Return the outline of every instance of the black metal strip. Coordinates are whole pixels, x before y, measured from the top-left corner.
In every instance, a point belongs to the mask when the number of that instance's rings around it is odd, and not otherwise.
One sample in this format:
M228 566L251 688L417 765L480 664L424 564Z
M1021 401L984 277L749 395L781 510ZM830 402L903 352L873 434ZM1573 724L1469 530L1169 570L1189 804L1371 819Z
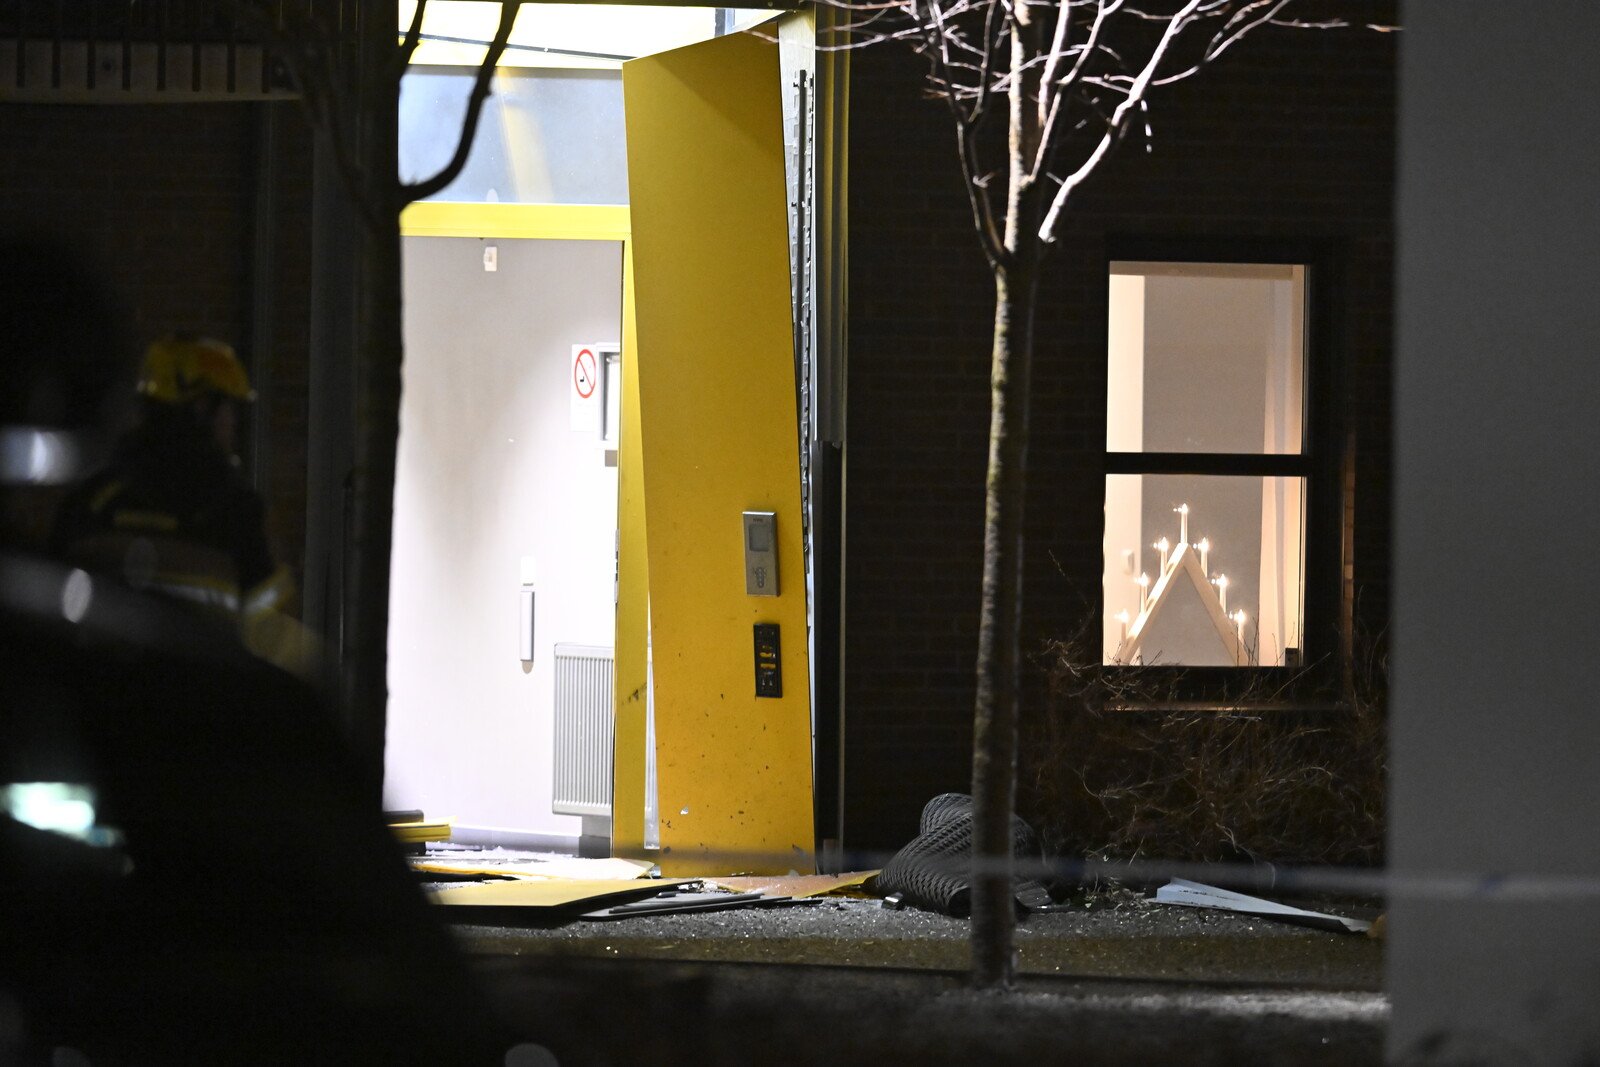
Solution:
M192 38L191 53L191 91L197 93L201 91L203 84L203 49L200 19L196 16L193 4L186 0L183 10L185 28Z
M15 83L18 90L26 87L26 42L27 36L25 24L27 9L26 0L17 0L17 33L16 40Z
M157 54L157 66L156 87L157 91L165 91L167 84L167 47L170 30L169 21L170 9L169 0L162 0L159 10L159 29L156 46Z
M271 70L273 63L273 56L266 39L261 42L260 61L260 87L263 94L267 93L271 86ZM281 31L284 25L283 0L278 0L275 13L274 28Z
M62 53L64 30L64 0L56 0L52 44L52 61L51 88L58 91L62 85Z
M124 10L121 73L122 87L125 92L131 90L132 47L132 27L134 15L133 7L135 0L129 0Z
M1192 475L1279 477L1308 477L1315 471L1311 457L1304 455L1193 453L1169 452L1109 452L1104 455L1106 474Z

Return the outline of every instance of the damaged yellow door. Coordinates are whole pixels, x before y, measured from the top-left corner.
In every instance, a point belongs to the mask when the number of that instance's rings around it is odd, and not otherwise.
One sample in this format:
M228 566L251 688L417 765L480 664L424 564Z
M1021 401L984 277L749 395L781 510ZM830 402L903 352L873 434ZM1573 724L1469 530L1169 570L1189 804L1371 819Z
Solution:
M618 721L614 831L618 852L631 852L642 834L643 752L642 582L648 586L648 627L652 649L661 867L668 875L813 870L812 742L779 56L776 44L741 33L624 64L631 212L632 336L637 408L624 414L624 435L634 428L637 447L623 444L618 634ZM775 516L778 596L747 595L743 512L773 512ZM756 624L776 625L781 696L757 696Z

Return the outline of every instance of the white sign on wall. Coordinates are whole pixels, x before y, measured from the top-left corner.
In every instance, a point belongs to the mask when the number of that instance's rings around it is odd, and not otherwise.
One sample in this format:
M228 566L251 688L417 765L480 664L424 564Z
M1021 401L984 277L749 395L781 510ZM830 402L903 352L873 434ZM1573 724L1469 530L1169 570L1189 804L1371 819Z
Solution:
M600 433L603 410L603 396L601 386L603 363L596 344L573 344L571 348L571 358L569 366L570 426L572 430L596 434Z

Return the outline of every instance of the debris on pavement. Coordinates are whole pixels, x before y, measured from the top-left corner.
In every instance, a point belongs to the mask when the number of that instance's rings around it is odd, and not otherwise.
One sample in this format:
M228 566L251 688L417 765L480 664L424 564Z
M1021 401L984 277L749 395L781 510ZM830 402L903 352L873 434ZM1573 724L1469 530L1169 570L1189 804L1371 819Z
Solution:
M518 912L539 913L541 918L573 911L592 910L603 903L614 904L650 896L687 884L693 880L664 880L520 878L512 881L501 880L439 889L429 892L429 898L435 906L458 910L457 919L471 912L476 919L479 909L492 910L496 919L509 918Z
M876 880L877 890L886 895L901 894L906 904L962 918L970 913L970 862L973 840L973 799L966 794L949 793L932 798L922 811L919 836L898 851ZM1036 834L1025 821L1012 815L1013 854L1017 858L1042 864L1044 851ZM1041 883L1030 878L1014 878L1011 886L1018 906L1032 910L1051 904L1049 892Z
M582 914L582 918L590 920L609 920L656 914L715 911L739 907L788 903L794 898L782 896L769 896L759 892L730 893L726 892L680 892L669 890L650 898L616 905Z
M1154 898L1157 902L1180 906L1212 909L1259 916L1342 933L1366 934L1372 926L1370 922L1302 909L1216 887L1175 877L1169 884L1158 889Z
M582 858L550 854L513 853L509 858L500 859L486 855L463 861L428 858L412 861L412 869L433 874L474 876L486 878L520 877L598 880L603 879L633 880L647 877L655 865L649 861L620 858Z
M470 849L434 848L410 861L414 872L426 883L430 903L451 910L451 921L477 923L563 923L580 918L610 920L635 916L818 903L824 894L859 892L861 884L877 872L870 871L836 875L739 876L711 878L660 879L658 866L650 861L620 858L592 859L508 848Z
M756 892L802 898L826 895L867 895L860 889L867 880L879 874L877 870L835 874L803 875L794 873L784 876L720 876L707 878L706 883L734 892Z
M448 817L426 818L421 810L386 813L386 824L390 832L400 844L415 854L420 852L428 842L449 840L455 819Z

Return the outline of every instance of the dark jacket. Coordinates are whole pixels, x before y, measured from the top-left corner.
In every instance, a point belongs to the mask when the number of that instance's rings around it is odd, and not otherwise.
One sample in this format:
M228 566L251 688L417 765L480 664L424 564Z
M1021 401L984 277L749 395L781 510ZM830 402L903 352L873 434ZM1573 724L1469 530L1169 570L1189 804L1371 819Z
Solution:
M50 544L55 555L90 571L117 576L135 587L238 614L248 600L269 593L277 573L265 536L263 501L241 478L234 464L184 410L158 414L122 440L108 465L74 489L62 503Z

